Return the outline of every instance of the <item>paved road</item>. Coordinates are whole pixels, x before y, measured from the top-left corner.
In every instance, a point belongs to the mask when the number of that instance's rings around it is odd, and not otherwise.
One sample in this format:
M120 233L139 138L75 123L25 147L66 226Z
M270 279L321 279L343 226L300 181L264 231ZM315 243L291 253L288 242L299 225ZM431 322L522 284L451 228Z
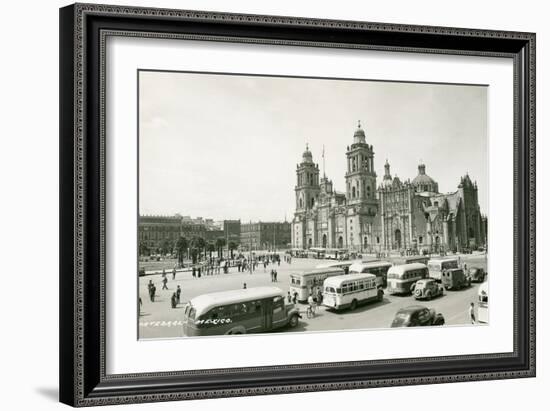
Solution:
M253 273L240 273L235 269L227 274L223 274L193 278L190 273L178 273L174 282L171 273L167 275L168 281L168 290L162 290L161 275L141 277L139 291L142 301L141 314L139 320L139 338L162 338L183 337L181 321L183 303L196 296L207 293L232 289L241 289L246 282L248 288L257 286L276 285L286 294L289 288L289 273L311 268L323 261L297 258L290 265L282 261L280 265L269 265L265 273L262 265ZM353 311L336 312L320 307L315 317L308 320L304 314L299 326L291 330L283 329L284 332L319 331L328 330L378 328L388 327L398 309L410 305L419 303L435 309L443 314L448 325L469 324L468 309L470 302L476 302L478 284L473 284L470 288L459 291L446 291L444 296L428 301L417 302L412 296L385 295L383 301L362 306ZM469 267L479 266L486 268L485 255L469 255L462 257L462 261L466 261ZM182 290L181 304L175 309L171 308L170 297L179 284ZM149 279L157 286L157 296L154 302L150 302L147 290ZM272 284L269 273L273 267L278 271L278 282ZM299 304L300 309L305 312L306 306Z

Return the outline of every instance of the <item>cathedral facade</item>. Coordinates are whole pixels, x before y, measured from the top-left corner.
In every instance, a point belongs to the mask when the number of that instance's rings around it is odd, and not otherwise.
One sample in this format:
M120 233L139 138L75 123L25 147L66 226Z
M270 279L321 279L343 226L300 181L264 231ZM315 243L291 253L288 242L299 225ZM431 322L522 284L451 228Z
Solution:
M346 249L353 252L375 252L395 250L400 251L409 250L438 252L443 251L460 251L466 248L475 248L486 245L486 218L480 214L477 185L467 174L461 178L456 192L440 194L437 182L426 174L426 167L423 163L418 166L418 175L412 180L402 181L396 176L392 178L389 164L386 160L384 177L378 186L374 166L374 155L373 146L367 143L364 131L359 124L353 136L353 142L346 150L347 171L345 175L345 193L334 190L332 181L324 175L320 178L318 165L313 160L312 154L307 146L300 163L296 167L297 182L295 188L296 208L292 224L292 246L297 249L328 248Z

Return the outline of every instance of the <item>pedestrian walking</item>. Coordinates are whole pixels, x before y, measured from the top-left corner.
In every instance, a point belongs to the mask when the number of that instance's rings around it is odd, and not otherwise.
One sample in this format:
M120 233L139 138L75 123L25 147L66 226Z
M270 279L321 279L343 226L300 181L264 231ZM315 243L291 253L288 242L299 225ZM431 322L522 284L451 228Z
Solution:
M164 289L168 290L167 283L168 281L166 277L164 277L162 281L163 285L162 290L166 290Z
M247 289L247 284L245 283L243 283L243 289Z
M181 288L179 284L177 287L176 294L177 300L177 304L180 304L181 290Z
M276 270L274 270L274 282L277 282L277 274L278 274Z
M296 304L297 303L298 293L296 291L293 293L293 297L292 300L293 304Z
M292 297L290 293L290 291L288 291L287 296L287 300L289 304L292 302Z
M174 281L176 277L176 266L174 266L172 271L172 275Z
M474 307L474 303L472 302L471 301L469 309L469 313L471 324L476 324L476 321Z
M152 284L149 290L149 294L151 302L154 302L155 298L156 290L156 288L154 284Z
M320 287L317 291L317 304L320 305L321 305L323 298L323 297Z
M177 298L176 293L175 291L172 295L171 300L171 306L173 309L177 307Z

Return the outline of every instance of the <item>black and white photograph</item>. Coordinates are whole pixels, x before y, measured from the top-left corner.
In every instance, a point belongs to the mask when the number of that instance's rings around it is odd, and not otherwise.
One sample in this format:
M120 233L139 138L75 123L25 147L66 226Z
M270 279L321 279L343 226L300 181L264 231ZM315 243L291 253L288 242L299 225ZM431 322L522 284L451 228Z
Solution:
M488 154L487 85L387 81L202 72L169 71L140 69L137 76L138 100L138 195L137 294L139 339L181 338L271 333L305 333L416 327L483 326L489 324L488 199Z

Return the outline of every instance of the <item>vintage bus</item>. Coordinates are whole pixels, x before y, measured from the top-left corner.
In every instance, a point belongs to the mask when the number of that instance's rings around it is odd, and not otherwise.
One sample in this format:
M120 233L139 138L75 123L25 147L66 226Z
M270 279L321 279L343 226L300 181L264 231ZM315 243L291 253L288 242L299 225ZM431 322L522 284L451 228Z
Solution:
M398 265L414 263L421 263L427 265L430 259L428 256L420 255L409 255L411 256L406 256L398 257L392 260L395 265Z
M230 335L265 332L286 326L297 327L300 317L299 310L292 304L285 304L285 297L282 290L276 287L256 287L252 288L218 292L201 295L190 300L184 308L184 336Z
M293 297L296 292L297 294L297 301L306 301L311 293L315 299L320 289L322 292L323 283L325 279L332 276L343 275L345 274L344 269L337 267L331 268L318 268L300 273L292 273L289 278L290 284L290 293Z
M353 311L360 304L372 301L382 301L384 292L377 286L377 277L373 274L361 273L352 274L330 277L325 280L323 286L323 300L322 304L330 308L338 310L345 308L349 308Z
M459 268L458 259L454 258L445 258L441 259L430 259L427 264L429 272L429 276L437 281L441 281L441 275L442 271L450 269L454 269Z
M479 286L478 291L478 311L477 309L478 322L483 323L488 323L489 321L488 293L488 282L484 282Z
M326 258L325 257L325 251L327 251L323 248L320 248L312 247L307 250L307 258L322 259Z
M380 287L387 287L387 275L388 271L393 264L389 262L385 261L371 261L369 262L359 262L352 264L349 268L349 273L368 273L376 275L377 279L377 285Z
M343 269L345 274L349 273L350 266L355 262L352 261L336 261L332 262L328 262L320 264L315 267L318 269L342 268Z
M391 294L402 294L411 293L417 281L428 277L428 269L425 264L417 263L408 264L392 266L388 271L387 276L387 286L386 291Z
M325 254L325 258L327 259L340 260L345 258L348 254L348 250L346 249L340 249L336 248L336 249L327 248Z

